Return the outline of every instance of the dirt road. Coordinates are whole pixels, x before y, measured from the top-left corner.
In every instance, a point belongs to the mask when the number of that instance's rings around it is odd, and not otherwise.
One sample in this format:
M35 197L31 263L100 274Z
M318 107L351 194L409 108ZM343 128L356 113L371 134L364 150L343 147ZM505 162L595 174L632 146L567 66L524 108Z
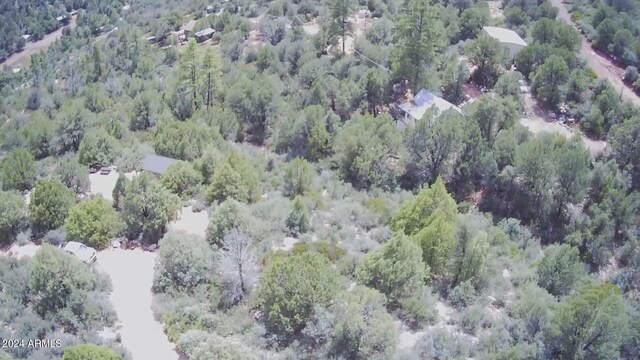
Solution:
M10 67L19 67L24 65L30 58L34 54L46 49L57 40L61 38L64 27L69 27L72 29L76 27L76 16L74 15L71 20L69 25L59 28L53 32L46 35L41 40L34 42L29 42L25 45L24 50L18 53L15 53L8 58L2 65Z
M178 355L174 350L174 346L168 339L163 330L163 326L154 319L151 307L152 297L151 288L153 280L154 268L156 254L139 250L108 249L99 253L97 261L95 265L98 270L107 273L111 278L113 289L110 298L119 320L120 332L123 346L131 352L134 360L178 360Z
M593 51L590 44L584 36L581 36L582 42L579 56L587 60L587 65L593 69L599 76L608 79L617 91L622 91L622 98L640 107L640 98L630 89L626 87L619 75L611 70L617 67L609 60L601 56ZM555 7L559 9L558 18L575 27L576 27L572 21L566 5L562 0L550 0L551 4Z

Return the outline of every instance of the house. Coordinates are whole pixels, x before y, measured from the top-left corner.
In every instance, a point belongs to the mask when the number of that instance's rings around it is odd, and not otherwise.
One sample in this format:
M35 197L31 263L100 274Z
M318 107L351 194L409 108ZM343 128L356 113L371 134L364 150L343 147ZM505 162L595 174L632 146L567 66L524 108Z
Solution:
M58 26L65 26L69 24L71 20L71 18L67 15L61 15L56 18L57 24L58 22Z
M514 31L509 29L497 27L486 26L483 27L483 31L493 38L499 41L505 49L508 58L513 58L518 52L524 48L528 44Z
M153 174L158 176L163 174L167 169L170 165L178 161L178 160L158 155L152 154L146 154L142 166L142 170Z
M402 129L414 125L417 120L421 119L430 108L435 107L438 113L441 113L450 109L453 109L462 114L462 110L456 106L424 89L422 89L414 96L412 100L402 104L398 107L401 111L401 116L396 121L398 129Z
M205 29L197 32L196 31L194 35L198 43L205 41L211 38L215 32L215 30L211 28L207 28Z

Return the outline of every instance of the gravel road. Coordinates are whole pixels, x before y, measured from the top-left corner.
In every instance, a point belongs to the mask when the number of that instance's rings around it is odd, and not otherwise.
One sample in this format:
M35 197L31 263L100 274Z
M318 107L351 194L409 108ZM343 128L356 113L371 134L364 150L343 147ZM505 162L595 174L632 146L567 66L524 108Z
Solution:
M618 92L622 89L622 98L640 107L640 98L631 89L627 88L620 77L614 71L610 70L617 67L612 62L593 51L590 44L584 36L581 36L582 42L579 56L587 61L587 65L595 71L599 77L607 78ZM572 21L566 5L562 0L550 0L551 4L555 7L559 9L558 18L573 26L578 29Z

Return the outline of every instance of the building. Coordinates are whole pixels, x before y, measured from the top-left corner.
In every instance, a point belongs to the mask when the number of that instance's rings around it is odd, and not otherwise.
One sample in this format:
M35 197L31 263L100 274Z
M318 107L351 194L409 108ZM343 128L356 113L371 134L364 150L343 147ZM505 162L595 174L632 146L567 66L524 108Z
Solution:
M414 96L412 100L402 104L398 107L401 111L401 116L396 121L398 129L402 129L414 125L417 120L421 119L428 110L433 107L436 109L439 114L450 109L452 109L462 114L462 110L456 106L424 89L422 89Z
M505 47L507 56L509 58L513 58L518 52L524 48L528 44L514 31L509 29L489 26L483 27L483 31L493 38L497 40Z
M196 31L194 35L198 43L205 41L211 38L215 32L215 30L211 28L207 28L205 29L197 32Z
M153 174L158 176L163 174L167 169L170 165L178 161L178 160L158 155L152 154L146 154L142 166L142 170Z

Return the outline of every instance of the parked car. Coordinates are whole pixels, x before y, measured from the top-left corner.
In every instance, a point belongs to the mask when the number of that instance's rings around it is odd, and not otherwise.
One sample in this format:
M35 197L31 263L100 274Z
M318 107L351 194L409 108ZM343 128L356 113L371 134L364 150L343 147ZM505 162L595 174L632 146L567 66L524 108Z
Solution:
M100 174L102 175L106 175L110 174L111 170L111 168L109 167L104 167L100 170Z
M79 259L87 264L91 264L97 260L97 253L95 249L87 246L81 243L73 241L69 241L61 247L67 252L75 256Z
M90 174L94 174L99 172L100 171L100 167L96 166L91 166L89 170Z

